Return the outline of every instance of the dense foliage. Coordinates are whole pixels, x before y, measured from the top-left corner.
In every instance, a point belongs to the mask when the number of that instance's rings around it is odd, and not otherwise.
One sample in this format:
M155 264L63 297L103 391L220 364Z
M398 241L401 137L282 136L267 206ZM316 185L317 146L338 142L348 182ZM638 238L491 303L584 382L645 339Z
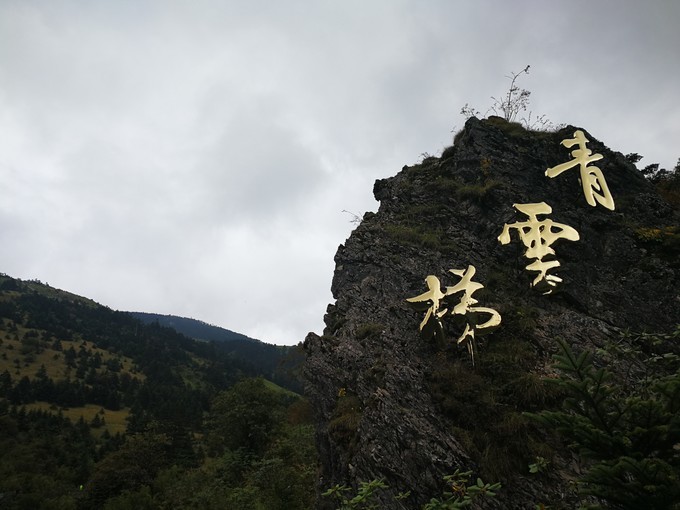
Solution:
M564 342L560 342L561 353L555 356L560 376L551 381L564 392L565 397L562 409L553 411L544 410L531 416L550 429L557 431L584 462L585 469L579 481L581 494L593 496L613 507L630 510L643 508L666 509L680 508L680 456L678 450L680 442L680 358L677 354L680 331L679 327L674 334L638 336L632 344L626 343L603 351L599 362L608 361L614 364L625 364L626 372L614 372L602 366L596 366L594 354L585 351L577 354Z
M205 458L178 456L179 450L173 447L173 437L151 430L130 437L122 448L95 465L80 504L81 508L134 509L203 509L244 508L300 510L310 508L312 503L316 458L306 403L295 396L270 387L261 379L247 379L216 395L202 431L207 440L200 442ZM247 432L252 424L255 434L250 436ZM252 412L241 406L247 401ZM231 408L228 403L237 403Z
M144 324L130 316L36 282L23 282L0 274L0 507L9 509L192 508L309 508L316 464L308 404L296 394L257 377L258 366L236 359L219 343L194 340L157 323Z
M298 346L282 346L265 343L217 326L211 325L199 320L169 315L165 315L137 312L130 313L146 324L157 324L161 326L169 327L190 338L217 343L220 350L226 352L233 358L243 364L251 366L254 371L279 385L297 392L301 392L302 388L298 377L301 364L304 356Z
M459 510L471 506L474 501L487 498L491 499L495 498L497 490L501 488L501 483L488 484L483 482L479 477L475 480L471 478L472 471L465 471L457 470L452 474L444 477L447 488L440 497L432 498L429 502L422 506L422 510ZM361 482L357 491L353 493L350 487L343 485L337 485L324 492L321 496L335 499L338 504L338 510L377 510L381 508L375 497L378 491L389 488L382 480L375 480L368 482ZM401 503L409 498L410 491L403 493L399 493L394 497L393 504L396 508L405 508Z

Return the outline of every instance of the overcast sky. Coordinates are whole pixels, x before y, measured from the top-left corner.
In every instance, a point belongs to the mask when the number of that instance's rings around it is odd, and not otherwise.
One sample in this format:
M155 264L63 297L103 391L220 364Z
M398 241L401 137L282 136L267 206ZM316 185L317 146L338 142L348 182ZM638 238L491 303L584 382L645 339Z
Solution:
M241 0L80 0L0 0L0 271L25 280L35 278L117 309L180 315L200 319L271 343L296 344L310 331L322 332L337 248L352 232L351 215L378 209L372 194L373 182L420 160L423 152L438 156L465 122L459 111L466 102L484 112L510 83L505 76L530 64L530 74L518 83L531 91L531 110L556 122L582 126L615 151L643 154L642 166L656 162L671 170L680 155L680 2L675 0L545 1L359 0Z

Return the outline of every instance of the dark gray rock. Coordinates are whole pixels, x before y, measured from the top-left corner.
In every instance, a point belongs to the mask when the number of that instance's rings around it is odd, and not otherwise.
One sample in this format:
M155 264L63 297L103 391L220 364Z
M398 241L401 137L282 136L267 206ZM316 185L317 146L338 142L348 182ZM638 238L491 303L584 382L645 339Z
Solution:
M537 480L528 476L526 465L540 448L540 433L521 421L521 410L531 410L549 396L531 396L531 389L510 391L506 387L550 372L550 355L557 350L555 338L564 338L579 348L594 349L617 337L622 330L665 332L680 322L679 254L648 240L645 233L679 225L678 214L620 153L613 152L581 128L568 126L556 133L531 132L497 118L480 121L472 117L443 158L430 158L374 185L374 195L381 205L377 214L368 213L337 254L332 290L336 303L328 306L323 337L310 333L306 340L306 391L318 416L317 442L322 462L320 491L338 483L350 484L382 478L391 488L380 495L382 508L417 508L443 490L442 477L460 467L495 475L506 487L492 507L531 509L536 502L567 498L568 457L562 458L559 473ZM478 367L472 367L466 349L454 342L463 329L445 320L448 343L422 339L417 328L424 315L413 310L404 299L426 292L425 275L436 275L445 287L458 282L448 269L465 269L471 264L477 269L474 279L487 287L473 296L484 306L496 309L504 316L500 329L478 341ZM501 245L497 239L505 224L526 219L513 209L513 203L547 202L552 208L551 220L573 226L580 234L580 241L557 240L553 245L561 265L553 272L564 279L558 291L546 297L529 287L535 273L526 272L525 249L514 233L510 245ZM603 171L616 204L615 211L587 205L575 167L550 180L544 170L571 159L570 150L559 144L580 128L589 140L588 148L605 157L595 164ZM412 496L398 505L391 496L410 489ZM524 452L517 445L521 435L528 443ZM317 508L330 506L322 497Z

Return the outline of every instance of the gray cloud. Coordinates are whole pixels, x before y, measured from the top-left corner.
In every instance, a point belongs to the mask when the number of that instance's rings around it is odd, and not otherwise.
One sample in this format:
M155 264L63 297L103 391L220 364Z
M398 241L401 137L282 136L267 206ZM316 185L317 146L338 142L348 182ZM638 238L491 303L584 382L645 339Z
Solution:
M252 2L180 1L58 2L0 1L0 234L4 244L0 270L22 278L38 278L117 308L192 316L269 341L296 343L310 330L319 331L330 293L334 251L353 228L343 208L360 215L376 207L371 191L374 179L392 175L424 153L439 154L465 122L458 112L466 102L483 111L508 87L506 75L531 63L531 73L519 83L532 91L532 111L547 114L553 121L582 125L615 150L644 154L644 165L656 161L670 169L678 158L680 106L677 101L680 3L667 1L578 1L560 5L537 1L440 1Z

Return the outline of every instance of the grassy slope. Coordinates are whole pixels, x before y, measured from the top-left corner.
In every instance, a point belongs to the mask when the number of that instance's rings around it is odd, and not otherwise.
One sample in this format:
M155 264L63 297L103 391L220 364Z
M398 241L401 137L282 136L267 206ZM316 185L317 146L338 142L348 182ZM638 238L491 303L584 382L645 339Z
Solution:
M129 408L123 408L116 411L103 409L100 405L87 404L83 407L61 408L47 402L34 402L25 406L27 410L39 410L51 412L56 414L61 410L63 416L70 419L74 424L82 417L86 423L90 424L97 414L105 420L105 425L96 429L92 429L92 433L96 438L100 437L104 430L108 430L109 434L114 435L117 433L124 434L127 426L127 419L130 413Z
M94 343L87 341L61 341L62 352L51 349L46 349L40 353L26 356L22 352L21 341L16 336L20 338L30 331L37 331L18 327L16 334L7 331L2 325L0 329L0 373L7 369L15 381L25 376L33 378L40 367L44 364L48 376L56 381L73 375L74 370L66 366L63 352L73 347L76 352L82 347L86 350L90 350L92 354L99 353L102 359L102 367L97 371L102 372L107 361L117 358L122 367L119 374L127 373L132 377L144 379L144 375L136 369L133 362L130 358L118 355L97 347Z
M97 347L94 343L85 339L61 340L62 352L48 348L37 353L33 352L25 353L22 349L21 339L29 335L36 335L40 338L50 337L43 331L17 325L15 329L11 328L8 319L0 319L0 374L7 370L15 382L23 377L34 378L40 367L44 365L48 377L56 381L75 377L75 370L67 366L64 357L64 352L72 347L77 352L82 348L89 351L94 355L98 352L101 357L102 365L96 372L106 371L106 361L117 359L121 367L118 375L127 374L142 381L146 376L138 371L131 359ZM25 407L29 410L38 409L56 413L60 412L75 423L81 416L89 424L97 413L101 413L102 406L88 404L83 407L61 408L46 402L36 402ZM127 407L116 411L104 409L103 415L105 426L93 430L94 436L100 436L105 429L112 435L125 432L130 411ZM54 299L69 299L78 301L89 306L99 306L94 301L57 289L33 282L23 282L29 290ZM14 297L19 292L7 292L7 297Z

